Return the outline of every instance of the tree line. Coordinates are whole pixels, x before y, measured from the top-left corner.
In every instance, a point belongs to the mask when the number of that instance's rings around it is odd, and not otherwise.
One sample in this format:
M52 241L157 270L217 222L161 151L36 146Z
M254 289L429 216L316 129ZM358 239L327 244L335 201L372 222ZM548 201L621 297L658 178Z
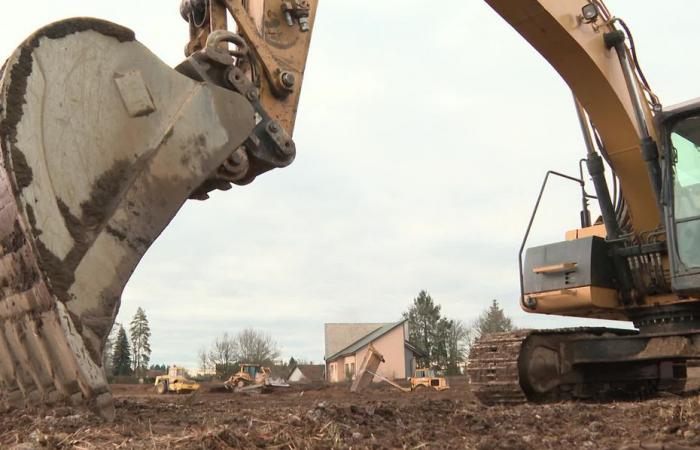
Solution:
M459 320L443 317L440 305L435 302L427 291L421 290L418 295L403 316L408 322L409 335L408 339L410 343L416 346L427 355L418 359L418 364L439 370L448 375L460 374L463 365L467 358L469 345L485 333L509 331L514 329L511 319L507 317L496 299L470 326Z
M467 358L470 344L482 334L514 330L514 326L511 319L507 317L496 299L470 326L459 320L443 316L441 305L437 304L426 290L422 290L403 314L408 323L409 334L408 340L426 355L418 360L419 365L439 370L448 375L459 374ZM247 328L235 334L224 333L215 338L209 348L201 348L198 353L199 366L206 371L213 372L219 377L227 377L237 371L240 363L268 366L282 365L290 368L300 362L291 357L288 365L278 362L281 354L279 346L269 333L251 328ZM109 376L144 376L147 370L167 371L166 365L150 365L151 351L150 343L151 331L145 311L139 307L129 325L128 333L122 324L116 323L105 344L103 355L103 365Z

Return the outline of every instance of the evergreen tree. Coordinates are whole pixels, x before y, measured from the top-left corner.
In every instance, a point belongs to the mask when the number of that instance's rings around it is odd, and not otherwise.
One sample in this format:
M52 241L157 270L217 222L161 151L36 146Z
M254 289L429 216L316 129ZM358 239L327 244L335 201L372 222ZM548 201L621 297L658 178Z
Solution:
M474 325L474 330L477 337L487 333L502 332L512 331L514 327L511 319L506 316L504 312L500 307L497 300L493 299L490 307L479 316Z
M114 375L113 366L113 352L116 341L118 331L121 324L115 322L106 339L104 344L102 358L102 363L105 373L108 377Z
M425 290L421 290L408 311L403 314L403 317L408 320L409 328L409 341L423 350L429 355L426 361L420 361L424 364L436 365L439 353L443 352L442 346L439 341L438 331L438 325L441 318L440 305L436 305L431 297Z
M113 350L112 357L112 369L115 376L127 376L131 374L131 357L128 338L125 329L120 324Z
M166 372L166 368L165 364L160 364L162 365L156 364L155 365L151 365L149 368L149 370L156 371Z
M130 329L133 357L132 361L133 369L136 374L141 374L147 369L150 360L151 350L149 341L151 334L147 318L144 310L139 307L130 324Z
M290 359L288 363L288 367L296 367L298 363L297 362L294 357L290 357Z

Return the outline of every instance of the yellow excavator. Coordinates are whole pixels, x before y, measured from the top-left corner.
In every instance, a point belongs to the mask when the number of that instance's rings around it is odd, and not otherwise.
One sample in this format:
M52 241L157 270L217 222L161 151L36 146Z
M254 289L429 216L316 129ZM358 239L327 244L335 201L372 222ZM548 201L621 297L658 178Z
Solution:
M614 16L601 0L485 0L555 68L572 90L586 148L585 161L595 194L587 193L584 176L574 177L550 170L546 175L520 250L520 305L525 312L632 322L637 330L597 328L550 330L526 330L482 336L472 347L467 368L472 391L485 403L505 403L566 398L587 398L612 395L635 396L661 390L677 392L685 388L688 364L700 358L700 99L675 106L662 106L646 79L638 60L632 33L623 20ZM543 190L553 176L581 185L581 228L567 233L565 241L530 248L523 254ZM588 207L589 199L597 199L602 218L592 223ZM605 177L608 166L611 182Z
M109 419L115 412L101 362L102 347L119 308L122 289L143 255L188 198L205 200L209 191L250 183L266 171L291 165L296 153L292 135L318 0L182 0L180 11L190 27L185 61L173 70L142 46L129 29L97 19L71 19L49 25L30 36L4 64L0 78L0 239L2 266L0 273L0 403L6 407L62 402L87 405ZM664 108L642 74L630 30L598 0L485 0L546 58L572 89L587 151L585 160L595 193L587 193L585 179L550 171L545 181L560 176L582 187L581 229L571 231L563 242L528 249L521 263L521 305L527 312L632 321L638 330L593 328L518 332L483 336L472 348L468 369L473 392L485 402L512 402L609 393L683 389L688 361L700 358L700 151L700 103L694 102ZM590 220L589 200L599 202L603 224ZM236 32L228 31L228 14L234 19Z

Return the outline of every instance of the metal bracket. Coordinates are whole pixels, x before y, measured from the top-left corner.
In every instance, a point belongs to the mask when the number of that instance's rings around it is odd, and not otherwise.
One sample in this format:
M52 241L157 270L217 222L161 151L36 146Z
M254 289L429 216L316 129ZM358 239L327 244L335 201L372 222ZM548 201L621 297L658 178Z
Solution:
M252 104L256 113L256 126L244 144L245 151L242 155L240 149L235 149L239 154L237 159L229 161L229 167L224 167L224 175L236 174L235 178L228 178L224 180L219 177L204 186L202 190L222 189L222 181L243 185L250 183L259 175L272 169L286 167L292 163L296 155L296 147L290 135L280 124L266 112L261 103L259 91L242 70L234 64L234 58L246 58L248 50L242 37L228 31L219 30L210 34L204 50L195 53L175 69L194 80L210 83L240 93ZM239 47L232 51L222 49L221 42L231 42ZM246 167L239 166L246 163Z
M238 30L249 44L253 52L260 63L266 76L270 83L273 93L279 98L285 98L291 94L301 74L296 72L290 68L284 66L275 58L271 48L259 33L255 24L246 10L241 0L223 0L228 10L238 26ZM308 14L307 16L307 28L308 26Z
M282 4L282 10L286 21L289 26L294 26L296 21L298 23L301 32L308 32L310 29L309 24L310 6L307 0L294 0L292 1L284 1Z

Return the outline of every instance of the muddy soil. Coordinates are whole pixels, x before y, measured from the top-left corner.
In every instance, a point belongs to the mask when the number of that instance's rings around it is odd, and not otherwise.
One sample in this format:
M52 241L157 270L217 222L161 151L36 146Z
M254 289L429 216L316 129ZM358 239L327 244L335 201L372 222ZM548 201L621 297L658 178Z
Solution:
M108 423L82 410L67 407L38 411L12 411L0 415L0 449L246 449L259 448L304 449L350 448L463 449L656 449L680 450L700 447L700 396L658 398L635 402L596 403L576 402L536 405L485 407L472 398L463 380L452 379L450 391L402 393L387 386L378 386L360 395L354 395L347 391L347 386L323 386L295 387L266 394L252 395L212 392L209 385L195 395L154 395L151 386L113 385L116 402L117 417L114 423Z

